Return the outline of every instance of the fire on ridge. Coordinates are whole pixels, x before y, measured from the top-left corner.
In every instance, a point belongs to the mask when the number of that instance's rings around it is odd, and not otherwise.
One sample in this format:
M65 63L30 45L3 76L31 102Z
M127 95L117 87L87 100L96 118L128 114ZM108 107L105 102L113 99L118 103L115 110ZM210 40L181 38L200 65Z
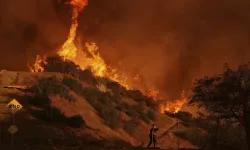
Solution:
M119 83L121 85L127 89L133 89L131 85L129 84L128 77L124 74L113 68L105 63L104 59L103 59L98 51L98 47L96 43L92 42L93 43L85 43L84 47L77 47L74 43L75 38L78 25L78 21L77 21L79 13L88 5L88 0L70 0L65 3L72 6L71 26L67 40L64 43L61 48L58 49L57 53L64 61L67 60L71 61L80 66L83 70L90 67L93 74L96 76L109 78L109 79ZM176 113L182 109L183 105L188 101L184 96L184 91L182 94L182 99L171 102L169 101L161 105L160 110L163 114L166 111ZM37 55L35 62L32 66L28 65L31 72L43 72L44 68L40 64L46 64L46 57L42 57ZM159 90L153 88L149 88L142 83L141 85L144 90L144 94L153 99L157 100L159 94ZM139 73L133 78L131 83L136 82L138 78L142 75ZM84 52L83 49L87 51L88 52ZM90 58L88 55L91 54Z

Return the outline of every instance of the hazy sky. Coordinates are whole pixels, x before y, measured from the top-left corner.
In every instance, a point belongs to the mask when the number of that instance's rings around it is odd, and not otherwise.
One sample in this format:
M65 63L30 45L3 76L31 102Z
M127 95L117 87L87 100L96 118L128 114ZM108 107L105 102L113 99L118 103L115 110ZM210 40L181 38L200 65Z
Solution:
M99 45L101 54L104 58L106 62L122 70L132 76L139 72L143 74L149 84L158 88L167 96L172 99L179 95L180 91L190 87L193 79L198 76L216 73L221 71L224 62L228 62L232 67L250 60L249 38L250 20L250 0L154 0L89 0L89 4L85 10L79 15L79 24L78 37L86 41L94 41ZM0 42L1 54L0 69L21 70L27 69L26 63L32 61L36 54L43 54L54 51L66 40L69 29L70 21L70 7L63 4L58 4L58 0L0 0Z

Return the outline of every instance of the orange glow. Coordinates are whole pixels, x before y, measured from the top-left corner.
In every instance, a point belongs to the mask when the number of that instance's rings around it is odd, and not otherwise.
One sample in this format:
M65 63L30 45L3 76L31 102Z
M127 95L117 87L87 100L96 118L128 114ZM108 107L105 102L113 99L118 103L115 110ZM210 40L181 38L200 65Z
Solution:
M86 5L87 7L88 1L86 0L72 0L67 4L69 4L73 7L72 18L72 23L68 37L67 41L66 41L58 52L59 56L61 56L64 60L68 60L72 61L77 64L82 68L80 69L87 69L89 66L94 75L102 77L106 77L114 81L119 83L126 88L129 89L129 87L127 83L127 78L116 70L107 65L103 59L100 55L98 51L98 46L94 43L85 43L84 51L85 50L87 51L85 52L80 49L80 50L75 46L74 41L76 36L76 32L78 25L77 19L78 17L79 12L83 10Z
M42 62L43 64L47 64L46 60L45 62L46 59L41 57L42 56L38 55L37 54L36 59L33 65L31 67L28 63L28 66L31 72L43 72L44 70L45 69L41 66Z
M58 51L59 56L61 56L64 60L66 59L71 60L75 58L77 54L77 49L74 43L74 40L76 36L76 31L78 26L78 22L77 20L79 13L79 12L83 10L86 5L87 7L88 1L86 0L71 0L65 4L71 4L73 8L71 20L72 20L72 22L70 30L67 41L63 44L62 48Z
M154 89L149 89L148 91L147 89L147 94L146 95L154 100L156 100L159 93L159 91Z
M162 113L167 112L165 111L173 113L178 113L186 103L187 102L187 98L184 97L184 92L183 90L181 97L182 97L181 100L169 101L164 104L161 105L160 109Z
M137 74L134 78L130 78L129 82L126 75L113 68L106 63L99 53L97 44L93 42L86 42L85 45L76 46L74 42L75 42L76 34L78 26L78 21L77 21L79 14L88 4L88 0L69 0L66 4L71 5L73 9L72 11L71 22L72 20L70 31L67 39L58 50L57 53L63 60L69 60L80 66L80 68L84 70L90 68L92 72L95 76L108 78L109 79L119 83L121 85L127 89L132 89L134 83L138 83L143 93L152 99L156 100L159 94L159 92L157 89L149 88L145 84L141 73ZM188 100L182 97L182 100L177 100L173 102L168 102L161 107L162 112L166 111L175 112L175 113L179 111L186 102ZM38 55L35 62L33 66L28 66L32 72L43 72L44 68L40 65L43 63L46 64L46 58L42 58Z

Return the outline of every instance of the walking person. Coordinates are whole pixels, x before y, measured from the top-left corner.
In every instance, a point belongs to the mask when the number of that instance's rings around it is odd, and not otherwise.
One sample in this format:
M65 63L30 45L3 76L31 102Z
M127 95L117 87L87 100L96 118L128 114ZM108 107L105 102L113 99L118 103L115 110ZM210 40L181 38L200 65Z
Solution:
M156 143L156 131L160 130L153 124L151 129L150 130L149 136L150 140L148 146L149 148L153 142L153 147L155 147Z

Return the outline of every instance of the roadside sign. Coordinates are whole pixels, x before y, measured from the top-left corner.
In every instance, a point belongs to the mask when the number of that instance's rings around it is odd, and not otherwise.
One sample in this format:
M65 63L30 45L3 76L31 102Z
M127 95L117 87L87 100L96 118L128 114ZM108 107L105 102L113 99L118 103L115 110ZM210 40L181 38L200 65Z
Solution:
M8 132L12 134L12 135L16 133L18 130L18 128L14 125L13 125L9 127Z
M15 99L14 98L11 102L10 101L6 107L13 113L13 114L20 110L22 109L20 108L24 107Z

